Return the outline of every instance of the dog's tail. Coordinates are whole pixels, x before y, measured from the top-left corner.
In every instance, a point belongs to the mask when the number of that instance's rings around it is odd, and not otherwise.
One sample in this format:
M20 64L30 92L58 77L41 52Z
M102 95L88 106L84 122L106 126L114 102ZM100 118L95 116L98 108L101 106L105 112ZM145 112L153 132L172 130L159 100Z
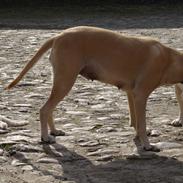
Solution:
M9 89L15 86L22 78L34 65L41 57L46 51L52 47L54 40L54 38L52 38L50 39L44 43L41 47L36 53L33 57L27 64L19 74L5 89Z

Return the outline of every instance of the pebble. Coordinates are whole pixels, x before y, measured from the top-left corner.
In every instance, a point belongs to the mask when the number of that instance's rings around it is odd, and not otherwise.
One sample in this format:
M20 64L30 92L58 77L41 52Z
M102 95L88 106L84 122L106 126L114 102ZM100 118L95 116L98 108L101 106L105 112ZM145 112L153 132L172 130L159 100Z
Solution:
M0 121L0 129L5 130L7 130L8 126L5 122Z
M91 108L94 109L102 109L106 107L106 105L104 104L95 104L97 105L92 105Z
M88 142L79 143L79 146L83 147L87 147L98 146L99 144L99 142L97 141L86 141Z
M42 98L40 99L45 98L45 96L41 94L35 93L27 95L26 94L25 98Z
M104 155L102 156L97 158L96 160L99 161L109 161L113 159L113 156L111 155Z
M66 111L67 114L76 115L82 115L88 113L84 111Z
M55 163L53 164L58 163L58 160L57 159L49 158L41 158L37 160L37 163Z
M159 157L153 152L148 151L150 152L146 151L148 152L143 151L145 152L141 152L140 154L137 152L127 155L125 155L126 159L132 160L145 159L151 159Z
M3 149L0 148L0 156L2 156L4 152Z
M122 115L117 113L116 114L112 114L110 115L112 119L119 119L117 120L121 119Z
M13 161L12 159L11 165L14 166L22 166L27 164L19 161L20 160L15 159Z
M8 161L7 157L1 156L0 157L0 164L4 163Z
M16 144L12 146L11 149L15 149L16 151L25 152L30 152L28 153L33 152L43 152L43 149L37 146L30 145L20 144Z
M119 150L111 149L103 149L105 150L101 149L97 149L96 151L90 152L86 155L91 156L99 156L103 155L101 156L105 155L109 155L119 153Z
M161 132L158 130L153 130L150 132L150 136L155 137L156 137L160 136Z
M15 127L24 126L30 123L27 121L25 121L13 120L1 115L0 116L0 120L7 124L9 127Z
M152 145L155 145L157 148L162 149L169 149L178 148L182 148L183 146L182 144L171 142L159 142L155 144Z
M33 106L30 104L14 104L13 107L26 107L31 108Z
M33 169L34 168L30 165L26 165L22 167L22 170L25 171L32 171Z
M4 138L5 143L7 141L20 142L31 142L34 140L32 138L22 135L15 135L13 136L7 136L5 140Z

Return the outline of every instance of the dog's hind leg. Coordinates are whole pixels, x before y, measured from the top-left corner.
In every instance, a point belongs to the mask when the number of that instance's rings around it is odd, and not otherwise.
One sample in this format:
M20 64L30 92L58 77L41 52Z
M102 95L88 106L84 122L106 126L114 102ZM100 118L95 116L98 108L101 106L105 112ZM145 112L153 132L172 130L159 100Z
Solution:
M71 57L63 58L58 57L61 58L56 61L57 60L54 60L53 67L54 78L52 91L50 96L48 100L41 109L40 112L41 132L41 137L43 142L51 143L55 143L55 139L52 135L56 136L57 135L64 135L64 132L56 129L54 124L52 115L54 110L56 106L68 93L72 87L77 77L80 68L76 66L74 68L74 64L70 58ZM48 134L48 126L49 126L51 133L51 135Z
M61 131L56 129L53 121L53 112L57 104L65 97L72 87L74 83L75 79L76 78L71 79L73 80L69 82L68 83L64 81L64 77L61 81L56 80L53 86L51 94L49 98L42 108L41 107L40 113L41 131L41 135L42 141L50 143L52 143L55 141L53 137L49 135L48 134L48 127L49 125L51 135L55 135L53 136L60 135L64 135L64 132Z

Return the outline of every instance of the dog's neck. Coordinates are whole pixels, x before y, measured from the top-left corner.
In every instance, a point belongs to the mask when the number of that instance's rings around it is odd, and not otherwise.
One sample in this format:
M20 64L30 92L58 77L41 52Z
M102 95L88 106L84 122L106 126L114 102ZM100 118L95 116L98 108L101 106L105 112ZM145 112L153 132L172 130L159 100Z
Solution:
M178 51L171 49L170 48L169 54L167 58L169 63L169 65L167 69L163 78L163 83L161 84L172 84L183 83L183 53L178 52Z

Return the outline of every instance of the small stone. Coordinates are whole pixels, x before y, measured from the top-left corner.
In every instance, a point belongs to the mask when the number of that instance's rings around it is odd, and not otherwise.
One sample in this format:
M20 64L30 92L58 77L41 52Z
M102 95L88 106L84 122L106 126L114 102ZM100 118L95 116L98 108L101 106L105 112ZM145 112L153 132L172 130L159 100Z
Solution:
M24 126L28 124L30 122L26 121L23 121L13 120L1 115L0 116L0 120L4 122L10 127L15 127Z
M24 152L30 152L28 153L33 152L43 152L43 149L39 147L31 145L20 144L16 144L12 146L11 149L13 149L17 151Z
M4 152L3 149L0 148L0 156L2 156Z
M35 93L27 95L26 94L25 98L42 98L40 99L45 98L45 96L41 94Z
M0 129L0 134L5 134L9 132L9 130L8 129L4 130Z
M126 159L133 160L146 159L150 159L157 158L157 155L155 153L149 152L145 154L137 154L133 153L133 154L126 155Z
M30 104L15 104L12 106L17 107L26 107L31 108L33 106Z
M0 121L0 129L5 130L7 130L8 126L5 122Z
M48 164L53 163L58 163L58 160L51 158L39 158L41 159L37 160L37 163L50 163Z
M97 141L88 141L86 142L80 143L78 144L82 147L90 147L99 145L99 142Z
M20 160L14 159L11 163L11 165L16 166L21 166L25 165L25 163L18 161Z
M0 145L1 147L5 147L5 148L13 145L17 143L15 142L10 140L6 140L2 139L4 140L0 141Z
M181 123L182 119L178 118L174 120L170 122L169 123L169 120L167 124L171 126L178 127L182 127L182 121Z
M7 141L20 142L32 142L32 138L26 136L20 135L16 135L12 136L9 136L5 139L3 140Z
M103 116L105 117L99 117L96 119L103 121L111 119L108 117Z
M6 157L2 156L0 156L0 164L4 163L8 161Z
M107 127L106 130L106 132L116 132L117 130L115 128L111 127Z
M155 144L152 145L155 145L157 148L162 149L168 149L179 148L183 147L183 145L178 143L170 142L159 142Z
M82 115L87 113L84 111L66 111L67 114L76 115Z
M34 168L30 165L25 165L27 166L23 166L22 169L24 171L32 171L33 169Z
M102 156L98 158L97 157L97 161L109 161L113 159L113 156L111 155L104 155Z
M110 115L112 119L121 119L121 116L123 115L119 114L112 114Z
M160 131L156 130L152 130L150 133L150 136L155 137L161 136L159 135L161 134Z
M91 108L94 109L103 109L105 106L105 104L95 104L97 105L92 105Z

